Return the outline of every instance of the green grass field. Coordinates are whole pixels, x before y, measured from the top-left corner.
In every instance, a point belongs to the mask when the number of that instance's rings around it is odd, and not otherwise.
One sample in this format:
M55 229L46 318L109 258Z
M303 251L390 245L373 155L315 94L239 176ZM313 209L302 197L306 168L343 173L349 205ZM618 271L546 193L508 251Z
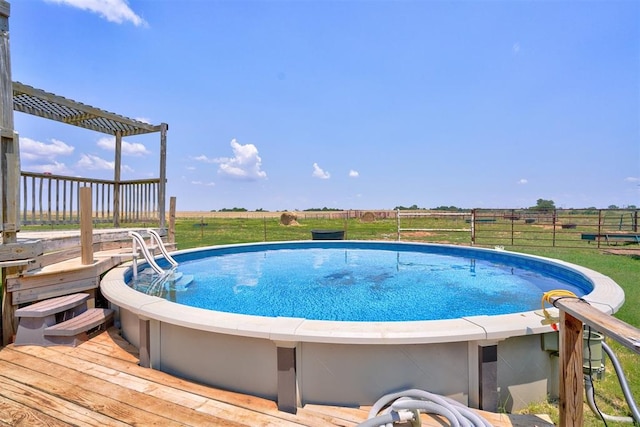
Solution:
M559 259L594 269L614 279L625 290L626 302L615 316L636 327L640 327L640 312L637 308L640 304L640 250L633 256L614 255L607 252L612 249L638 249L638 244L619 243L612 246L581 240L581 232L598 232L598 222L604 223L607 230L615 231L622 228L626 214L610 214L607 221L598 220L598 215L562 213L553 218L539 215L534 218L522 216L520 212L513 212L518 216L517 220L506 218L503 212L495 213L490 211L481 213L484 220L476 224L476 245L490 247L501 245L507 250L515 251ZM395 218L379 219L372 222L364 222L358 219L326 219L300 215L299 225L289 226L281 225L279 215L255 216L244 218L221 218L210 216L184 218L178 217L175 224L175 233L178 249L182 249L225 244L274 241L310 240L313 229L334 229L345 230L345 239L364 240L396 241L398 237L398 226ZM469 245L472 241L470 231L435 231L434 229L468 230L470 226L464 217L409 217L402 219L401 228L430 230L405 231L401 233L401 241L412 241ZM609 362L604 379L595 381L596 399L599 408L605 413L612 415L630 415L613 369ZM609 344L618 355L634 395L640 397L640 357L608 339ZM527 409L532 413L548 413L557 423L558 411L556 402L541 402ZM584 405L585 426L599 426L604 424ZM41 231L66 227L31 226L22 228ZM562 228L560 224L575 224L577 228ZM608 422L609 426L621 426L626 424ZM148 224L132 224L132 226L151 226Z
M575 230L555 229L555 236L538 224L518 225L518 246L509 246L511 239L500 234L510 231L510 222L498 223L484 228L485 235L482 240L488 247L497 244L504 245L505 249L564 260L596 270L614 279L625 290L626 302L616 315L619 319L640 328L640 312L637 308L640 303L640 257L615 255L605 253L593 244L580 240ZM233 219L206 218L202 219L176 219L176 242L179 249L225 244L269 241L309 240L313 229L345 229L345 238L353 240L373 240L392 241L397 240L397 224L395 219L385 219L366 223L356 219L343 220L317 219L300 220L297 226L282 226L277 218L249 219ZM604 413L612 415L630 415L612 367L608 363L603 380L595 380L596 400L598 406ZM640 396L640 357L609 339L608 342L620 359L634 396ZM456 244L470 244L470 232L456 232L414 231L402 233L402 241L442 242ZM418 219L403 222L402 227L411 228L463 228L467 226L462 220ZM548 413L557 423L558 411L556 402L541 402L527 409L532 413ZM586 426L599 426L603 424L585 404L584 414ZM551 247L555 237L556 242L571 242L570 247ZM613 247L603 245L603 249L622 248L637 248L638 245L620 245ZM608 426L629 425L609 422ZM494 235L489 234L494 229Z

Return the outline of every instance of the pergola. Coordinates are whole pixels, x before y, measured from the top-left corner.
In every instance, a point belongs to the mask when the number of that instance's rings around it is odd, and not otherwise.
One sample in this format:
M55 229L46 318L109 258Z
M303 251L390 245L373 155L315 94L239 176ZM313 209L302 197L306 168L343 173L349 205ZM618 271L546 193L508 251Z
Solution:
M166 134L169 126L165 123L153 125L126 117L91 106L14 81L12 85L13 99L13 109L20 112L115 136L114 197L114 226L119 226L119 184L121 180L122 137L160 132L160 154L158 200L160 228L165 226L166 152Z
M160 132L160 167L157 197L160 228L165 227L166 151L166 133L169 126L165 123L154 125L135 120L72 100L20 83L12 81L11 72L9 33L10 6L8 1L0 0L0 218L0 232L2 236L0 247L0 268L2 276L2 340L5 345L13 332L14 310L4 282L7 275L16 273L19 266L42 253L42 242L37 239L18 239L17 234L20 228L20 181L21 175L18 134L14 129L14 110L106 134L115 136L115 154L113 211L114 217L114 226L119 226L120 204L120 197L121 169L122 137Z

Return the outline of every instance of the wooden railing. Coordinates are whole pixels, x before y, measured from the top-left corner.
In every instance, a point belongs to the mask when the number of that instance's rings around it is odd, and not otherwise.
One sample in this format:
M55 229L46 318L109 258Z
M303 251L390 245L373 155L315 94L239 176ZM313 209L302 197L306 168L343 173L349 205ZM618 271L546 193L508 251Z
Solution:
M121 223L150 222L154 223L159 221L159 179L133 180L116 182L111 180L105 180L26 172L22 171L21 176L21 193L22 197L21 218L23 225L43 225L80 224L79 188L90 187L92 191L92 211L93 223L113 223L114 227Z
M579 426L583 425L583 391L584 387L583 370L583 324L588 326L621 344L636 354L640 354L640 330L614 317L604 313L579 299L559 297L553 301L554 306L558 307L560 311L560 390L559 415L560 427Z

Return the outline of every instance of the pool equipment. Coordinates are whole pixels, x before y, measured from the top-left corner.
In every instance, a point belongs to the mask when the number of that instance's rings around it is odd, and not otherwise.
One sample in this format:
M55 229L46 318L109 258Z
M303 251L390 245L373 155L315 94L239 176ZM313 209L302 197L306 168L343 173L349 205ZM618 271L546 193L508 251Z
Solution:
M367 420L362 423L357 427L375 427L384 425L389 426L396 422L411 422L412 426L420 426L420 412L439 415L447 419L452 427L492 427L490 423L467 407L452 399L440 395L417 389L411 389L401 392L388 394L382 397L374 404L369 412Z

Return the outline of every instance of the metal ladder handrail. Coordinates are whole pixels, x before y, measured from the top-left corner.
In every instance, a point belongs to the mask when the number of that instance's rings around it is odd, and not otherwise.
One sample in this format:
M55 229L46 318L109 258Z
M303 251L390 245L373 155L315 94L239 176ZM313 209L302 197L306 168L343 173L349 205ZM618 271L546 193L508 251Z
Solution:
M151 229L147 229L147 231L152 237L154 239L162 254L173 267L177 267L178 263L174 258L169 255L160 236L155 230Z
M129 231L129 236L133 237L133 253L137 253L137 246L139 246L145 259L155 272L162 276L164 276L167 272L160 267L157 263L152 255L151 255L143 237L138 233L133 231ZM134 266L133 271L134 278L137 278L137 259L134 255L133 262Z

